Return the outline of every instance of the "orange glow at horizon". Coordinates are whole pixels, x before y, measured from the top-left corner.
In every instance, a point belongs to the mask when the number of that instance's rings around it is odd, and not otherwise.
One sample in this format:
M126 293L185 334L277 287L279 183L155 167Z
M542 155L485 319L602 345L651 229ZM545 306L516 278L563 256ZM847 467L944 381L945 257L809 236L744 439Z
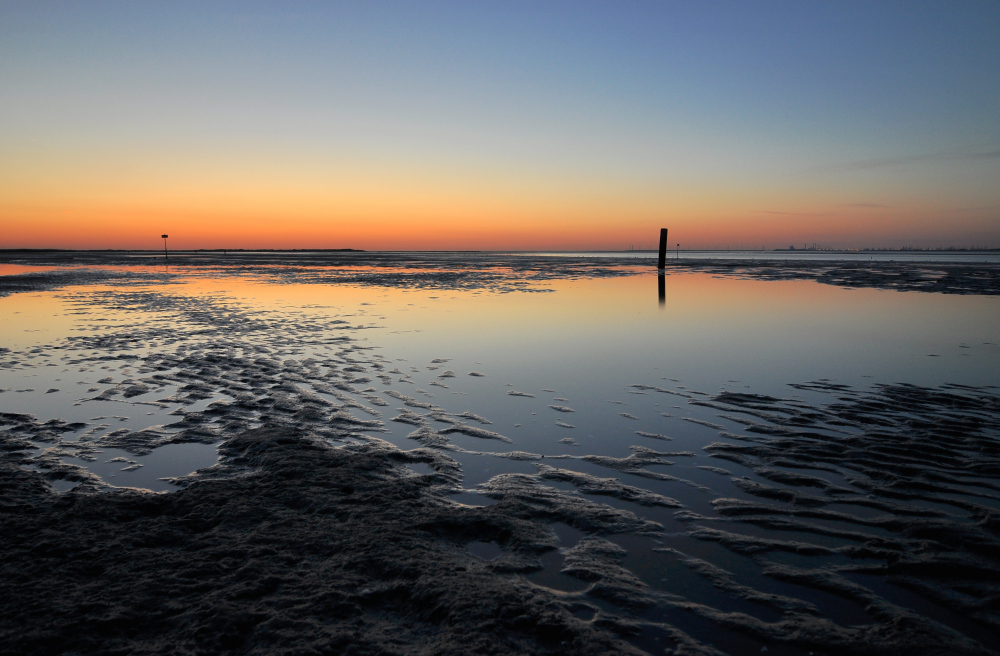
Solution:
M680 241L682 248L773 248L815 242L847 248L942 241L944 231L958 228L954 218L941 224L942 209L928 202L888 208L845 208L821 194L786 200L791 212L768 212L757 208L776 206L764 192L745 190L661 188L600 184L499 185L495 189L480 181L450 186L434 180L381 181L377 184L357 179L336 185L304 184L300 186L228 185L212 189L169 189L126 185L114 190L108 183L74 189L68 184L49 194L40 189L0 195L0 216L3 220L0 248L158 249L162 232L170 234L169 246L176 249L219 248L353 248L369 250L610 250L655 248L659 227L669 227L671 249ZM969 214L961 218L963 232L990 234L995 224L985 215Z
M256 248L284 249L351 248L370 250L595 250L654 249L660 227L670 228L670 249L680 243L682 249L717 248L780 248L814 242L846 248L927 242L938 236L906 217L873 225L870 216L846 217L836 225L804 227L773 219L723 217L695 219L667 214L653 218L642 215L612 218L602 224L599 216L588 220L526 212L519 215L480 211L476 221L458 217L392 216L384 218L333 215L328 218L313 216L148 211L84 212L34 210L8 214L0 241L0 248L126 249L155 250L162 248L161 232L170 234L169 245L171 249ZM907 239L893 238L892 233L906 233Z
M963 235L962 246L982 235L979 244L997 241L997 225L991 209L954 214L957 199L919 189L896 190L886 204L857 204L858 190L742 176L703 179L682 175L618 174L597 170L568 170L551 166L443 159L358 156L259 151L177 152L164 148L149 153L94 151L89 161L78 148L25 148L0 155L0 248L159 249L159 234L168 233L171 248L354 248L368 250L610 250L655 248L660 227L669 227L671 248L780 248L814 242L842 248L911 245L952 245L953 235Z

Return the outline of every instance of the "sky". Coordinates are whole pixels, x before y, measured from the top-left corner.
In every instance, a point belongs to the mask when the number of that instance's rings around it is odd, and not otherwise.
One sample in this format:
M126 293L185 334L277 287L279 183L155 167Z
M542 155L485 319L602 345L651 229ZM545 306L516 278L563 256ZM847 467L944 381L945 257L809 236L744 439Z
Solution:
M894 247L1000 246L1000 2L939 2L735 2L515 2L65 2L0 0L0 248L159 248L166 232L172 248L302 248L544 250L655 248L660 227L669 227L671 247L691 248Z

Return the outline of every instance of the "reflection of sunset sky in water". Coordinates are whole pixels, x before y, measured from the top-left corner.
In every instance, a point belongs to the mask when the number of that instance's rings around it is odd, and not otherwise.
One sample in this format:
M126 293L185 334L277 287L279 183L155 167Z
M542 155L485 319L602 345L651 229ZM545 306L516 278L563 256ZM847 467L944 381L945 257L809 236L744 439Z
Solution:
M568 421L596 438L601 429L617 434L623 430L607 401L628 399L627 386L637 383L686 388L711 393L727 388L785 396L795 393L786 384L821 379L862 387L875 383L995 384L1000 358L994 327L1000 324L1000 303L993 297L925 294L866 289L851 290L805 281L768 282L716 277L700 273L665 275L663 305L657 301L657 276L650 274L604 279L552 280L529 287L541 291L504 293L268 282L265 270L221 277L176 267L177 280L154 286L79 288L84 293L144 291L218 301L293 330L304 317L342 320L363 330L346 331L357 343L402 366L412 381L393 387L411 396L418 387L434 395L433 402L458 413L467 409L492 419L505 435L547 441L558 420ZM171 310L119 310L66 304L72 288L54 292L17 294L0 299L4 345L15 350L57 344L64 337L127 332L134 326L171 317ZM88 419L95 403L71 406L85 387L57 367L42 367L26 372L0 371L5 406L44 418ZM688 431L689 425L666 426L651 404L667 398L632 399L647 405L642 428L655 432ZM304 356L330 353L299 335L285 344ZM575 415L549 416L548 397L569 398ZM168 420L157 411L155 422L130 412L129 429ZM174 345L135 349L137 355L173 351ZM536 395L535 401L506 395L510 388ZM439 371L425 368L437 357L450 359ZM389 422L387 427L403 439L408 431ZM435 377L447 368L458 376L443 381ZM468 377L470 370L486 373L485 378ZM58 394L43 394L50 387L61 388ZM521 445L546 452L552 447ZM281 333L266 336L281 343ZM12 391L33 387L33 394ZM189 327L178 324L181 337ZM430 386L431 380L449 387Z
M227 313L266 320L271 332L236 336L235 343L262 344L282 358L330 357L339 347L321 344L330 335L350 337L370 357L384 358L384 374L398 365L390 386L374 376L371 383L389 403L382 420L390 419L401 402L383 395L389 388L455 413L471 411L494 422L488 428L513 439L514 446L457 434L450 439L464 448L483 451L519 449L550 455L579 451L624 457L638 430L675 437L672 448L699 450L713 431L680 419L684 415L717 424L716 413L689 404L683 398L630 388L634 383L705 395L731 390L821 401L821 395L791 389L786 384L825 379L865 389L876 383L993 385L1000 362L994 327L1000 324L1000 304L995 297L910 293L870 289L847 289L805 281L757 281L690 273L664 276L664 304L658 302L658 276L651 274L606 278L556 279L528 285L529 292L426 290L345 284L300 284L273 277L265 266L221 276L197 268L169 267L174 278L158 285L89 286L0 297L4 347L25 352L28 370L0 369L3 406L11 411L35 413L42 420L88 421L95 415L116 415L109 430L174 423L173 409L135 405L122 399L77 403L125 380L144 377L125 355L170 354L185 341L140 340L128 351L91 350L88 374L59 365L61 339L108 334L127 337L157 322L170 336L200 344L199 331ZM126 480L165 490L157 475L185 475L192 462L182 446L139 459L147 466ZM116 301L90 303L91 295L148 292L157 297L196 299L189 309L205 313L193 320L168 304L116 310ZM472 485L501 470L534 471L529 464L464 461L467 484ZM376 433L403 448L413 448L411 425L385 421L386 433ZM185 409L196 410L229 396L220 392ZM164 398L175 386L135 398L140 401ZM331 329L309 332L329 321L344 321ZM574 413L553 412L551 405L570 407ZM117 267L121 271L143 273L144 267ZM577 447L558 443L564 437L574 438ZM170 468L169 451L182 471ZM690 467L693 480L706 474ZM111 385L95 382L111 375ZM534 396L509 396L511 390Z
M857 384L868 374L877 382L990 382L991 366L981 344L994 338L994 322L1000 319L1000 303L992 298L900 293L880 290L849 290L808 282L768 282L714 278L703 273L665 276L665 306L658 307L655 275L580 281L555 281L546 284L555 293L502 295L387 291L374 307L391 311L389 323L395 328L422 329L418 336L379 337L389 353L395 350L387 339L424 352L429 357L463 354L466 359L491 359L509 375L529 375L541 384L550 376L562 378L571 371L623 383L639 372L662 366L663 371L713 388L728 378L738 378L777 391L783 383L826 377ZM965 358L958 344L970 345L979 357Z
M872 381L938 384L945 382L986 383L992 362L983 343L993 341L1000 318L1000 303L994 297L908 293L868 289L847 289L805 281L757 281L715 277L701 273L665 275L665 304L658 307L656 275L647 274L609 279L553 280L529 286L537 292L499 294L486 291L409 290L350 285L267 284L237 275L213 278L171 267L178 280L148 288L161 293L232 299L250 311L327 313L376 328L359 335L391 354L409 358L460 357L467 361L491 360L509 375L544 377L540 370L551 367L553 373L591 367L605 376L625 376L656 365L710 387L727 378L753 379L756 385L779 386L784 383L822 377L858 384L861 376L873 376ZM67 335L74 322L141 321L141 315L103 311L101 317L67 315L56 293L15 294L2 299L5 342L14 347ZM95 286L84 291L122 288ZM265 268L247 272L267 274Z
M530 285L531 292L420 290L376 286L275 283L264 266L221 277L196 269L170 268L178 277L154 286L92 286L58 291L0 297L4 346L27 351L59 343L64 337L128 333L155 320L197 343L200 323L173 323L170 307L122 310L103 304L87 307L87 294L143 292L198 299L274 322L274 333L240 339L286 347L300 358L331 354L298 328L313 321L339 320L364 329L316 333L316 338L341 333L400 367L408 379L390 387L455 412L470 410L492 420L497 431L514 439L517 447L554 455L564 449L552 440L563 432L582 441L590 450L620 452L634 429L694 437L702 429L658 415L677 400L663 395L636 396L628 385L643 384L713 393L727 389L786 396L801 395L786 384L822 379L864 388L875 383L909 383L934 386L946 383L995 384L1000 358L994 327L1000 324L1000 303L993 297L909 293L868 289L847 289L805 281L756 281L687 273L664 276L664 304L658 304L656 274L599 279L551 280ZM87 420L105 405L120 410L130 429L175 421L158 409L150 416L120 402L74 405L100 376L44 366L22 371L0 370L5 407L48 419ZM114 383L137 376L130 362L111 362ZM413 446L405 438L412 428L386 421L386 427L402 448ZM611 400L626 403L640 424L623 424ZM495 450L507 447L460 436L454 439L468 448ZM161 344L147 349L141 339L133 354L171 353L177 345ZM28 355L31 364L61 355L59 350L42 349ZM714 415L682 404L685 413L711 420ZM550 404L571 406L577 412L565 415L548 410ZM534 399L507 395L511 388L535 395ZM438 357L449 361L433 370L427 368ZM456 378L437 378L445 370L455 371ZM558 427L556 420L578 427L576 431ZM467 376L471 370L487 374L481 378Z

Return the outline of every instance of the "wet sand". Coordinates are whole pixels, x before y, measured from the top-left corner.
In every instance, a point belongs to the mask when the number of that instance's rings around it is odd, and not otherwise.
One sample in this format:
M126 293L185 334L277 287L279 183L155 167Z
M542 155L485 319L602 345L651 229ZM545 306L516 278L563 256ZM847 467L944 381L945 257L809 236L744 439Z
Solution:
M630 623L587 602L585 595L563 595L530 584L516 575L537 568L538 555L558 547L558 539L545 522L558 520L586 527L595 534L642 526L633 515L573 499L542 513L514 495L489 507L463 506L446 499L457 482L454 462L434 449L404 451L377 441L334 448L317 436L277 424L233 435L220 448L224 463L195 477L183 491L158 495L126 490L101 493L85 484L64 495L55 495L40 476L17 468L17 442L6 438L2 467L3 597L0 630L3 653L252 653L464 654L477 653L641 653L618 637L613 629ZM487 562L466 549L472 541L499 543L502 555ZM412 463L427 463L434 473L418 475L405 467Z
M83 471L32 459L30 437L58 434L62 426L3 415L0 532L3 548L0 634L5 653L207 653L226 649L244 653L637 653L653 644L683 653L720 653L684 630L691 620L664 621L678 611L791 653L924 654L982 654L1000 624L995 605L1000 538L995 507L963 500L971 485L984 500L996 500L1000 450L983 432L997 430L999 398L976 391L944 392L913 388L887 390L882 398L862 396L821 412L773 399L720 397L704 402L767 421L746 420L747 433L707 447L727 476L726 461L750 466L771 485L733 479L760 502L721 498L713 500L718 516L698 515L675 500L607 478L540 464L536 475L500 474L478 488L498 503L482 506L456 505L448 496L461 488L461 470L442 448L403 449L353 431L346 414L321 436L303 428L302 418L318 409L305 405L257 429L235 433L220 445L221 463L182 480L183 490L167 494L106 488ZM662 543L656 550L671 556L723 593L772 611L770 620L697 602L647 585L621 564L627 552L605 536L665 537L665 526L600 502L602 496L671 509L693 539L714 543L755 560L765 576L850 600L865 611L862 623L841 625L823 616L808 594L793 596L739 584L727 570ZM858 574L908 587L982 627L980 641L898 605L857 581ZM584 583L570 593L533 584L521 576L541 569L544 554L559 551L563 557L562 573ZM615 470L643 475L672 454L643 449L622 460L583 456ZM900 415L877 405L901 401L930 410L901 425L885 426ZM868 433L832 437L816 430L819 422L837 426L875 425ZM67 493L57 494L45 481L62 477L83 481ZM575 528L584 539L564 544L553 529L557 524ZM759 537L730 529L740 522L769 529ZM584 495L547 487L547 481L567 481ZM473 554L479 544L493 544L490 561ZM845 475L847 486L831 485L827 471ZM875 511L866 518L843 509L852 506ZM410 469L419 462L429 467L427 474ZM41 471L23 468L29 458Z

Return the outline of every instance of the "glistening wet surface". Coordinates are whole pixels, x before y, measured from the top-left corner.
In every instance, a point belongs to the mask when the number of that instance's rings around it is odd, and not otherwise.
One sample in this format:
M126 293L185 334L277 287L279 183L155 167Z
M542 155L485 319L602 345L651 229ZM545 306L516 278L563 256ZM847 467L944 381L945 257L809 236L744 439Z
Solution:
M1000 344L1000 297L840 286L721 270L674 270L663 278L663 303L656 274L636 267L575 266L543 279L495 270L486 281L462 277L462 267L422 269L422 289L387 283L373 271L353 269L349 282L333 282L321 267L300 279L214 263L211 268L117 269L115 276L74 284L69 270L56 288L1 297L0 401L4 448L22 469L40 473L59 494L113 494L116 487L174 491L208 478L233 476L239 458L218 445L246 430L279 425L316 436L334 449L342 444L438 455L411 459L396 473L430 482L456 503L485 509L518 507L518 518L550 527L552 544L537 552L524 551L519 533L466 527L440 544L471 563L547 590L575 617L649 652L750 653L859 653L930 648L958 653L986 653L998 641L997 581L1000 451Z

